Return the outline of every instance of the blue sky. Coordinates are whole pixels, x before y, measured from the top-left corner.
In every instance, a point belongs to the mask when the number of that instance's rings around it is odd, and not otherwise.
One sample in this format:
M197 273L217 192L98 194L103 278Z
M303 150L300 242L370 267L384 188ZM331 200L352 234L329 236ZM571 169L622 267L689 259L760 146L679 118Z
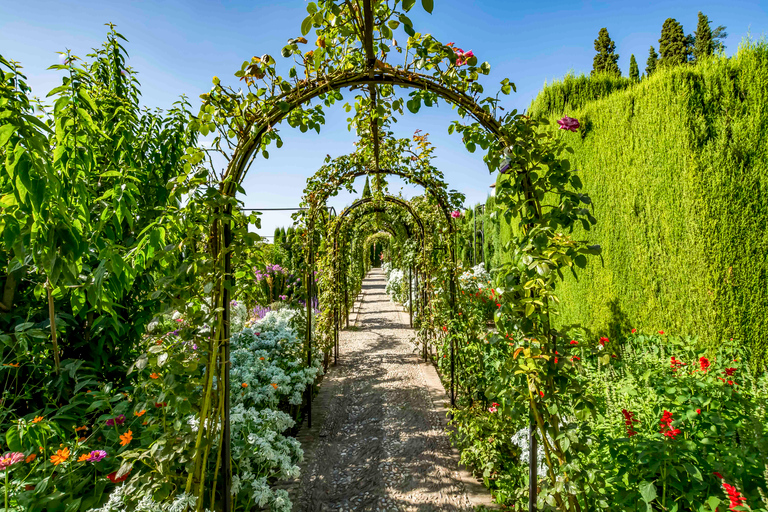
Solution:
M58 60L55 52L68 48L81 57L103 41L110 21L128 38L129 64L138 72L145 105L165 108L184 93L197 105L198 95L210 89L214 74L227 83L235 83L234 71L253 55L271 54L281 61L280 50L288 38L300 35L299 25L306 15L306 0L200 1L146 1L0 0L0 54L21 62L35 94L42 97L60 82L60 73L46 69ZM768 2L739 0L723 1L583 1L437 0L432 16L417 7L411 13L417 30L476 53L480 61L489 61L493 70L485 82L487 91L496 90L498 82L507 77L517 85L517 92L505 98L504 107L525 109L544 84L569 72L590 72L594 53L593 42L600 28L607 27L620 55L619 66L627 75L630 55L634 54L643 70L650 44L657 48L661 25L670 16L681 22L687 34L695 31L698 10L708 15L713 26L726 25L728 34L726 54L733 54L744 36L760 37L768 26ZM352 152L355 137L347 131L346 114L339 106L327 113L326 124L320 134L299 132L285 125L281 132L285 144L282 149L271 148L269 160L257 159L243 184L248 194L243 199L247 207L290 207L298 205L305 182L321 164L326 154L336 156ZM467 205L484 200L494 179L483 165L481 153L468 154L456 136L447 135L447 125L456 115L445 105L404 116L395 126L396 136L409 137L417 128L429 133L436 148L436 164L444 173L451 187L467 194ZM270 235L276 226L290 224L289 214L264 213L260 233ZM352 199L345 192L330 203L339 210ZM390 190L398 193L402 184L391 179ZM407 197L419 191L404 186L403 192Z

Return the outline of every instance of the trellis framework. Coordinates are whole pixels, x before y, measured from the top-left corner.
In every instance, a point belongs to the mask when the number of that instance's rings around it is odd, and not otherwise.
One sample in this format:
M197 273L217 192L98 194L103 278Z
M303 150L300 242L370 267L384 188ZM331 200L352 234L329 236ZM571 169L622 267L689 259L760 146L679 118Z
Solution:
M479 98L484 89L477 81L480 74L487 74L491 66L461 54L430 36L415 33L406 13L415 2L392 0L322 0L308 5L309 16L301 26L305 35L315 27L318 48L303 54L298 47L308 41L302 37L291 39L282 54L297 59L298 68L292 68L289 81L277 75L274 60L269 54L246 61L236 75L246 82L247 93L223 87L215 76L212 92L206 95L197 122L203 134L215 132L212 147L201 151L222 151L228 163L220 181L221 206L213 213L210 250L221 274L213 293L217 314L211 345L223 349L210 351L208 372L218 372L227 383L229 331L229 290L233 286L230 243L232 205L246 173L257 153L267 156L266 148L273 142L279 147L282 141L275 127L283 120L303 130L319 128L323 121L322 107L304 108L316 97L329 107L341 99L340 89L362 88L367 94L357 96L353 124L371 149L372 171L383 169L381 153L381 129L396 112L402 113L405 100L394 95L394 87L411 89L406 107L414 114L423 104L430 106L441 98L457 108L460 118L472 121L466 124L456 120L448 129L460 133L467 148L473 152L478 145L487 151L484 160L492 172L504 161L512 176L496 203L520 219L522 241L539 238L540 242L520 246L530 259L529 269L571 267L574 256L591 253L584 243L562 238L548 226L568 226L579 220L594 221L583 209L576 208L585 196L565 189L570 184L568 167L556 159L563 146L539 138L539 123L513 111L497 117L498 96ZM520 290L520 301L505 303L502 313L522 326L524 332L540 333L548 352L557 345L549 320L549 298L554 292L554 281L548 277ZM201 422L193 463L186 487L188 493L195 484L199 510L203 510L204 467L212 437L211 422ZM555 377L535 367L525 372L528 383L531 409L542 433L551 427L538 412L536 386L551 386ZM402 25L409 35L403 67L386 63L390 46L386 44L394 27L391 22ZM221 461L224 479L223 508L231 511L231 462L226 455ZM564 203L545 212L539 201L554 190ZM507 79L501 82L501 92L508 94L515 86ZM219 386L219 400L228 402L227 386ZM213 389L210 385L206 387L203 403L208 405ZM563 464L562 449L546 447L548 453L555 452ZM216 415L216 408L204 408L200 416ZM229 446L226 425L221 444ZM189 157L193 163L202 161L202 156L194 154ZM568 507L558 494L558 504ZM509 282L510 290L520 285ZM392 44L401 54L404 48ZM226 412L221 421L228 423Z

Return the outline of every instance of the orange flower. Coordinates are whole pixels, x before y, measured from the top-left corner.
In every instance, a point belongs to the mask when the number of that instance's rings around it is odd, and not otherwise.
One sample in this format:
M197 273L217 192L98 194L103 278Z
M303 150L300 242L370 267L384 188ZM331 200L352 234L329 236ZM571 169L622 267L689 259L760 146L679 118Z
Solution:
M155 373L151 373L153 374L150 374L150 378L154 379L158 379L160 377L159 374Z
M64 448L59 450L58 449L55 455L51 456L50 461L56 466L64 462L68 459L70 455L70 451L68 447Z
M88 453L84 453L78 458L78 462L82 462L88 460L88 459L90 456L90 454Z
M265 358L263 357L258 358L261 360L265 360Z
M148 423L147 419L146 421L145 419L142 424L143 425L147 425Z
M33 423L38 423L44 419L42 416L37 416L33 419Z
M8 367L18 368L19 367L19 363L11 363L9 364L3 364L3 366Z
M84 425L84 426L74 428L75 432L83 431L88 429L88 427Z
M134 411L134 415L138 417L139 417L143 416L146 412L146 410L143 410L139 411Z
M38 454L32 453L25 459L25 463L30 463L36 459L37 455Z
M86 441L86 438L84 437L80 437L77 441L81 443Z
M130 429L127 433L120 435L120 440L121 440L120 444L121 446L125 446L129 444L132 440L133 439L131 430Z
M242 388L247 388L248 386L248 384L247 383L243 383L241 384Z
M271 383L271 385L272 385L274 389L278 389L278 385L275 383Z

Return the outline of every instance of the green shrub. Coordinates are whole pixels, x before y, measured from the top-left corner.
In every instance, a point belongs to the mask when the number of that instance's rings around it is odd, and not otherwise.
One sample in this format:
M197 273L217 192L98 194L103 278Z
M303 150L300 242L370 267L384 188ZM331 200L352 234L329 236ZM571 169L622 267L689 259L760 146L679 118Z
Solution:
M570 162L579 168L585 191L592 199L598 224L588 233L578 233L603 247L602 264L593 264L559 287L561 325L579 325L594 332L615 335L636 328L651 332L662 329L682 335L697 333L706 344L734 338L753 351L755 359L765 362L768 346L764 334L768 327L768 230L768 157L764 143L768 138L768 89L768 44L746 42L732 58L714 57L695 65L664 69L635 85L605 78L569 77L545 89L533 102L529 113L554 120L565 114L581 120L581 140L571 143L575 151ZM501 224L501 244L508 239L512 226Z

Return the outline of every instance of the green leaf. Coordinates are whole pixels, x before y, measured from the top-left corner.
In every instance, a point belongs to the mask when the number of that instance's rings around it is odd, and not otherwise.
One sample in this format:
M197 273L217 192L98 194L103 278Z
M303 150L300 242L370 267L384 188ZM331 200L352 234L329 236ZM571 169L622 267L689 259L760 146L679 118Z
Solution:
M422 5L425 11L426 11L431 14L433 10L434 6L434 0L422 0Z
M411 9L412 9L416 2L416 0L403 0L403 10L407 12Z
M301 25L301 31L303 36L306 36L310 31L312 27L313 19L311 15L306 18L303 21Z
M708 498L707 502L711 510L714 512L718 507L721 502L719 498L712 496Z
M17 425L12 425L6 433L6 442L10 450L15 452L19 452L23 451Z
M653 482L642 481L639 486L640 492L644 501L649 504L657 498L657 493L656 488Z
M686 469L689 475L693 476L693 477L699 481L703 481L703 477L698 468L689 463L683 463L683 465Z
M16 126L11 124L6 124L0 127L0 147L5 145L7 143L11 136L16 130Z

